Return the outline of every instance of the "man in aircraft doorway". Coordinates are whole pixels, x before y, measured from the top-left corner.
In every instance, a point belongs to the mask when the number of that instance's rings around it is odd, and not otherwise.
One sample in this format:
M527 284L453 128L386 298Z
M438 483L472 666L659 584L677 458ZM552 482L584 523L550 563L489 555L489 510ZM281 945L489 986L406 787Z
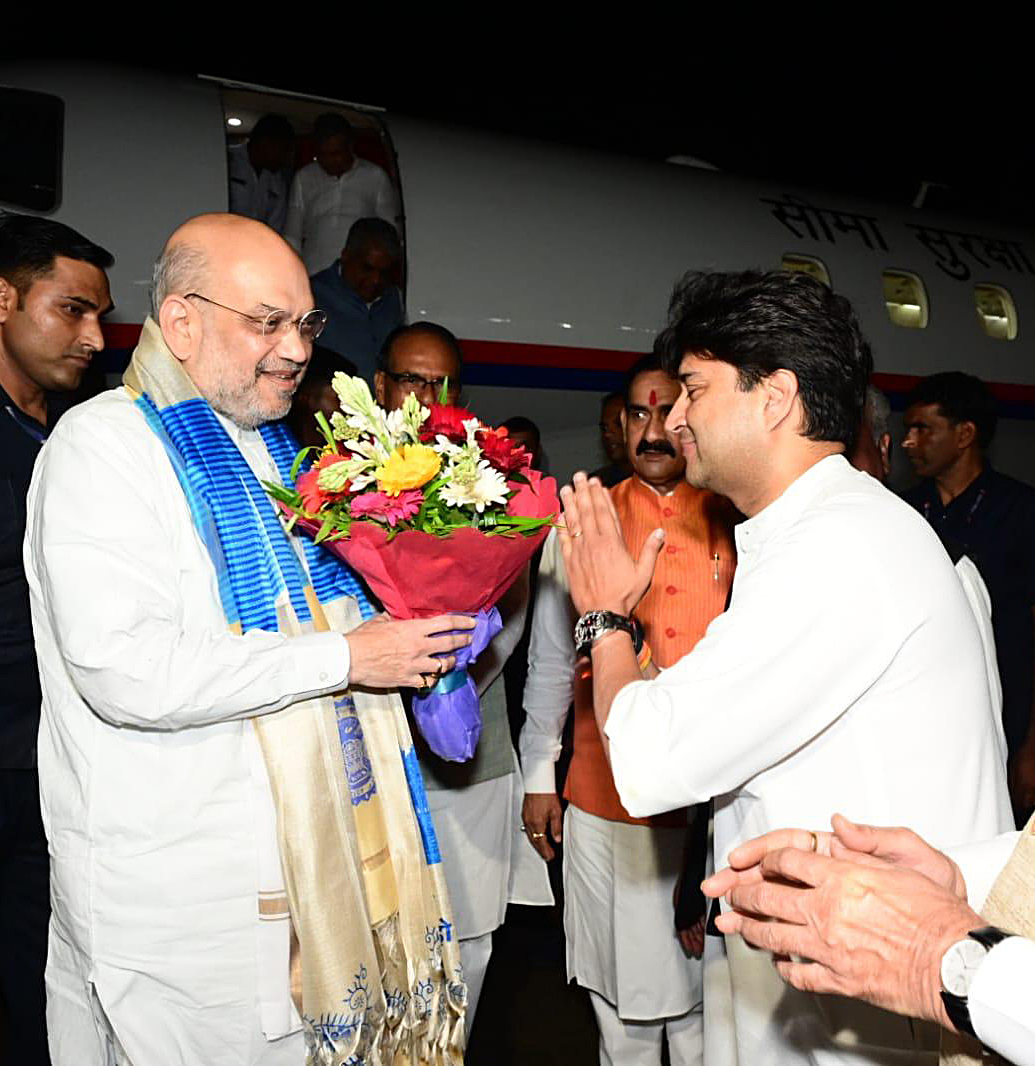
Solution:
M945 541L954 541L970 556L983 576L991 598L996 650L1002 687L1002 716L1009 755L1010 793L1018 826L1023 825L1035 806L1035 554L1035 489L994 469L986 456L997 426L996 401L985 384L975 377L961 372L945 372L922 380L907 397L903 449L922 482L904 495Z

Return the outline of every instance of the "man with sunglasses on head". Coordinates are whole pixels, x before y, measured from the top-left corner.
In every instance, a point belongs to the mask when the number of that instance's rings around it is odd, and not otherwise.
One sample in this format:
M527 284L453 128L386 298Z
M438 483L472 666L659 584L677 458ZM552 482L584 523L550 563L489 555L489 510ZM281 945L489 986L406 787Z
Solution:
M297 254L264 224L229 214L192 218L171 236L155 266L151 310L121 386L65 415L41 454L28 498L26 565L43 692L39 756L44 819L51 843L53 912L47 970L48 1028L55 1065L219 1063L223 1066L300 1066L310 1056L375 1060L406 1014L407 1031L458 1064L461 1052L449 1035L461 1026L464 992L434 842L396 689L452 664L451 652L468 642L466 617L401 622L375 617L354 574L311 541L287 533L262 484L287 480L296 444L282 425L324 322Z

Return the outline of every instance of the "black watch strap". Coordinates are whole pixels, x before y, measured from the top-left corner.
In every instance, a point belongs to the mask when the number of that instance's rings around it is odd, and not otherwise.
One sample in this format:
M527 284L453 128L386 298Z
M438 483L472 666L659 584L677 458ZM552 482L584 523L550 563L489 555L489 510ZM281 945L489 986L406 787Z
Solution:
M575 628L576 644L576 651L579 656L589 657L593 642L605 633L615 630L628 632L632 640L635 653L639 655L644 643L644 634L642 625L635 616L626 616L607 611L587 611L579 620Z
M970 1014L968 996L958 996L943 989L941 995L947 1015L957 1030L977 1039ZM984 946L989 951L1000 942L1014 935L994 926L987 926L969 931L968 936Z

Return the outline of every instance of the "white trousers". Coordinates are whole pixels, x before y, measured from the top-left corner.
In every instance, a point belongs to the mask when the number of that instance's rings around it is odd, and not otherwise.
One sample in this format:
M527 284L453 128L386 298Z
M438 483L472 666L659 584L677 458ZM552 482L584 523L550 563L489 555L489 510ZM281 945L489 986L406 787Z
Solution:
M627 1022L619 1018L615 1007L597 993L589 991L600 1034L600 1066L660 1066L663 1038L667 1037L671 1066L700 1066L703 1062L703 1010L701 1004L680 1017L648 1022Z
M492 949L492 932L478 937L460 940L459 947L465 982L467 986L468 996L465 1024L466 1031L469 1037L474 1019Z

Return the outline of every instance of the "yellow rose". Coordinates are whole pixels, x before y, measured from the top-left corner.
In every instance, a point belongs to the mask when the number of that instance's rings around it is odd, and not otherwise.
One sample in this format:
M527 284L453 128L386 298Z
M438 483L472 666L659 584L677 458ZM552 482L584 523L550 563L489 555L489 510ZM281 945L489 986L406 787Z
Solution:
M388 459L374 472L380 490L390 496L399 495L402 491L421 487L431 481L440 470L441 460L438 454L430 447L420 444L404 445L392 452Z

